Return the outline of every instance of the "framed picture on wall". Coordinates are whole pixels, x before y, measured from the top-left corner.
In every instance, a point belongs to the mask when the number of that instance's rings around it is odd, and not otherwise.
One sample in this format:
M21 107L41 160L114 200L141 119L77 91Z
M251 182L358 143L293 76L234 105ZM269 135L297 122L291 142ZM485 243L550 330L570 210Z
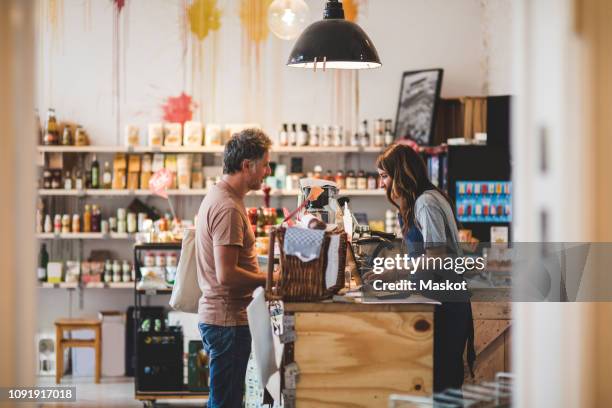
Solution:
M412 71L404 72L402 78L396 119L395 134L395 139L406 138L410 138L420 145L428 146L432 144L435 122L436 109L439 98L443 75L443 69L428 69L426 70Z

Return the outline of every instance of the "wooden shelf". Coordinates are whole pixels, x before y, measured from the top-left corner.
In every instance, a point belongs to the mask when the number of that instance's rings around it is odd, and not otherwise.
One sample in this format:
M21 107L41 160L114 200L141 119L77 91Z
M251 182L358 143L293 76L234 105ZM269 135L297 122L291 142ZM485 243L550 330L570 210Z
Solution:
M50 189L39 189L38 192L40 196L72 196L89 197L106 196L111 197L142 196L155 196L148 190L112 190L98 189L76 190ZM358 189L348 190L340 190L340 195L351 196L384 196L385 192L381 189L369 190L356 190ZM174 189L166 191L169 196L203 196L207 194L207 189L188 189L182 190ZM300 190L285 190L277 189L270 192L271 196L279 197L290 196L297 196ZM250 192L248 196L264 196L263 190Z
M39 153L214 153L218 154L224 152L224 146L199 146L195 147L183 146L164 146L160 147L140 146L129 147L125 146L100 146L92 145L90 146L38 146L37 148ZM272 146L271 153L300 153L307 154L330 153L379 153L383 151L384 147L334 146Z
M108 283L100 282L80 283L74 282L69 283L65 282L59 283L52 283L44 282L39 285L40 288L49 289L75 289L81 286L82 288L89 289L134 289L134 282L112 282Z
M182 146L178 146L174 147L170 146L155 147L145 146L136 146L132 147L122 146L101 146L92 145L88 146L38 146L37 148L39 153L222 153L225 146L200 146L196 147Z
M130 240L134 239L134 234L124 233L118 233L112 232L108 234L98 233L62 233L58 234L52 233L42 233L36 234L36 238L41 239L47 240L54 239L85 239L90 240L107 239L126 240Z

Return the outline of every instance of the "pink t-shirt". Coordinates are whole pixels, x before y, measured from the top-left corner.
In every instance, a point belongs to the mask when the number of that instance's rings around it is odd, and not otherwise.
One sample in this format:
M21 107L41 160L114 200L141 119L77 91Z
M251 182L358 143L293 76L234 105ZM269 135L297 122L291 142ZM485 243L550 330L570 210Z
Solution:
M197 268L199 285L203 295L200 299L198 312L200 322L222 326L228 326L247 325L246 306L250 303L252 292L256 287L235 289L222 285L217 280L215 270L214 247L221 245L235 245L240 247L238 259L238 266L252 272L259 272L255 249L255 237L248 220L243 201L226 182L222 181L211 188L202 202L198 214L196 227Z

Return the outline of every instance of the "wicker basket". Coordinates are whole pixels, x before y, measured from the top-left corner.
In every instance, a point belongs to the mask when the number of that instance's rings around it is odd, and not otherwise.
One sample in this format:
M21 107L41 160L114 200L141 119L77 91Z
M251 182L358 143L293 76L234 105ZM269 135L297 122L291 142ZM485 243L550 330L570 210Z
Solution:
M285 301L295 301L314 302L329 298L345 286L345 272L347 245L347 237L346 233L325 232L324 240L321 248L321 252L318 258L309 262L303 262L298 257L284 254L284 237L286 229L282 227L272 229L270 233L270 246L268 264L268 274L266 288L267 298L272 299L281 299ZM339 235L338 264L338 271L336 284L328 289L325 280L325 273L327 266L330 241L332 235ZM278 282L273 282L274 248L277 239L280 250L280 277Z

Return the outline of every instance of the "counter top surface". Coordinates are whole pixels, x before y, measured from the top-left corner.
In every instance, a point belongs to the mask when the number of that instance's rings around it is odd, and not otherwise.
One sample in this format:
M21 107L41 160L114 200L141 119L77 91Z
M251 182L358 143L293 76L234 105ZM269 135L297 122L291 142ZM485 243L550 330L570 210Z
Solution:
M395 302L383 303L359 303L331 302L327 301L319 302L284 302L284 310L290 312L318 312L322 313L339 312L429 312L433 312L436 303L423 298L423 301L414 301L410 303L399 303Z

